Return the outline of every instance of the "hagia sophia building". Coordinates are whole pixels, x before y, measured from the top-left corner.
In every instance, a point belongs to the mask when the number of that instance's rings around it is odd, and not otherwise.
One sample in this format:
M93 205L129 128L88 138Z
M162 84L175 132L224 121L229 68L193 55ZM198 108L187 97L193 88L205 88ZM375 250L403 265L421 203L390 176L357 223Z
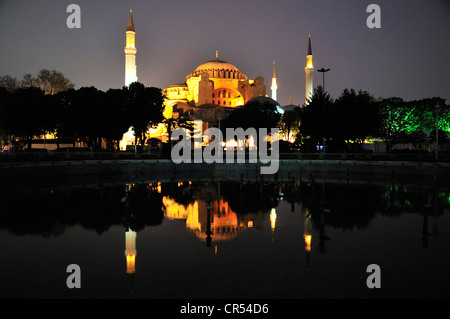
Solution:
M177 118L185 113L198 124L201 119L201 127L194 128L203 132L221 119L226 118L229 113L254 99L262 102L267 101L276 105L280 111L295 107L291 104L285 107L280 107L277 101L277 88L275 65L273 61L273 72L270 98L267 94L267 90L262 76L251 79L231 63L219 59L219 52L216 50L215 59L203 63L196 67L192 73L186 76L183 83L172 85L162 91L165 97L164 118ZM126 31L125 62L125 87L138 80L137 73L136 55L137 51L135 38L136 34L131 9ZM306 67L305 104L313 92L313 69L311 42L309 37ZM167 131L165 125L161 124L156 128L150 128L150 137L156 138L164 142L168 140ZM121 144L122 150L135 141L131 130L124 135L124 139Z

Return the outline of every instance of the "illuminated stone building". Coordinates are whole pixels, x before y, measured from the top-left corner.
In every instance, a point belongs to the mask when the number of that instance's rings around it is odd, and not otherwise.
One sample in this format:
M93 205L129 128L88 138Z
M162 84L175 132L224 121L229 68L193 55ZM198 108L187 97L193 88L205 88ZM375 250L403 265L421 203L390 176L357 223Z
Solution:
M264 85L264 79L260 76L253 80L249 79L246 75L240 72L239 69L232 64L225 61L219 60L217 51L215 60L209 61L198 66L191 74L187 75L185 83L181 84L173 85L164 90L164 94L167 98L166 102L166 106L178 109L192 109L204 105L220 106L226 108L235 108L241 106L254 97L259 96L265 96L266 92L266 88Z
M201 64L185 77L185 81L179 84L174 84L163 90L165 101L164 117L168 119L176 119L183 115L188 115L191 120L201 120L201 128L195 128L201 130L201 134L207 129L226 117L235 109L240 107L251 100L263 97L268 98L266 94L266 87L262 76L251 79L231 63L219 59L217 50L215 59ZM132 82L137 81L135 31L131 9L126 33L125 60L125 86ZM308 98L313 95L313 73L314 69L312 59L311 41L309 37L306 69L305 106ZM149 129L149 138L157 138L166 143L168 137L166 125L161 124L154 128ZM271 92L272 90L272 99L277 105L277 83L274 60ZM131 129L125 136L120 148L124 149L126 144L133 143L134 139ZM281 112L285 112L278 106Z
M240 107L255 97L266 96L266 88L264 84L264 79L261 75L252 80L246 75L239 71L237 67L230 63L219 59L217 50L215 59L201 64L190 74L186 76L184 83L172 85L163 91L166 98L165 105L165 117L177 117L183 114L189 114L191 119L203 121L202 130L204 131L220 118L224 118L233 110Z
M196 200L192 203L185 205L179 204L173 199L167 196L163 196L163 208L165 217L170 220L179 219L185 220L187 228L202 241L212 243L217 246L217 244L233 239L240 233L246 229L255 227L261 228L265 218L265 212L251 213L240 215L233 211L229 204L220 194L220 182L218 182L219 186L218 192L213 188L207 189L212 199L208 204L208 195L204 190L195 194ZM271 218L271 228L275 228L275 218L272 213Z

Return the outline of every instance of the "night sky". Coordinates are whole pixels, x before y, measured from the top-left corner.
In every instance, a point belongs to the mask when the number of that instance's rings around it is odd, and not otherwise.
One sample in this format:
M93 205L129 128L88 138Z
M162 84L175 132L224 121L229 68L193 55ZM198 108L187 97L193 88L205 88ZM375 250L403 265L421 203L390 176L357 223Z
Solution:
M59 70L78 87L94 86L102 90L122 87L124 83L124 59L125 32L131 6L136 30L137 62L139 83L164 89L170 85L184 82L186 76L202 63L215 58L215 51L219 50L219 58L233 64L251 79L260 75L264 77L268 96L270 92L273 59L276 63L278 86L278 99L281 105L287 105L291 96L294 104L302 104L304 99L305 74L304 70L308 36L310 31L315 66L314 85L322 84L322 75L315 70L323 67L332 69L326 75L326 89L336 99L344 88L365 89L375 97L399 97L410 100L439 96L450 102L450 0L351 0L347 1L327 0L222 0L158 0L104 0L0 0L0 75L10 74L20 80L25 73L37 74L39 70L46 68ZM81 29L69 29L66 24L67 16L66 8L71 2L81 6ZM376 2L381 8L381 29L370 29L366 26L367 6Z

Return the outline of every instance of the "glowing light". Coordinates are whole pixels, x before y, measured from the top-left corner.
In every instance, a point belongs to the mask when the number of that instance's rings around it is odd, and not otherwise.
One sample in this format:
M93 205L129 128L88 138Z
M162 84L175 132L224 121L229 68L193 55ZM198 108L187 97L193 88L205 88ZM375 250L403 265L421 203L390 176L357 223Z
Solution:
M305 250L308 251L312 250L311 249L311 242L312 236L310 235L304 235L305 246Z
M120 145L120 149L124 151L126 150L127 145L134 145L135 138L134 133L134 131L132 127L130 127L128 131L124 134L123 135L122 139L119 143Z
M247 147L250 149L256 149L254 138L252 135L250 135L244 146L244 141L240 140L236 141L235 139L231 139L225 142L221 142L222 148L223 146L225 150L234 150L232 149L237 148L241 149L245 147Z
M249 220L251 221L248 221L247 226L248 228L252 228L253 226L253 221Z
M158 182L157 188L157 192L160 193L161 193L161 182Z
M135 269L135 261L136 255L127 255L126 258L127 268L126 273L129 274L134 274L136 270Z
M277 216L275 208L272 208L270 215L271 227L272 231L276 230L275 229L276 224L276 220Z

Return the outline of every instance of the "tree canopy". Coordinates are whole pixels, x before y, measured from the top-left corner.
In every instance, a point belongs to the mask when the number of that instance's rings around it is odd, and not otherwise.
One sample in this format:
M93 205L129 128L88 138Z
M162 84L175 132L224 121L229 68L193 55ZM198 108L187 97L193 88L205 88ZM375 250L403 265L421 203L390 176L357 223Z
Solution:
M271 129L279 127L279 123L281 118L281 114L277 112L276 105L267 101L262 102L255 100L246 103L246 104L230 113L226 119L222 121L222 129L231 128L242 128L245 130L249 128L253 128L257 129L262 128L266 128L269 133Z
M34 86L17 88L12 92L4 88L0 88L0 131L3 136L11 135L30 142L32 138L47 133L54 133L58 139L68 139L85 143L90 149L99 150L103 148L112 149L118 149L120 140L130 127L134 128L139 142L142 146L146 140L146 136L149 126L154 126L163 121L163 103L164 99L161 89L152 87L146 87L140 83L135 83L121 89L110 89L106 93L94 87L83 87L77 90L73 89L61 91L56 94L45 94L44 90Z

